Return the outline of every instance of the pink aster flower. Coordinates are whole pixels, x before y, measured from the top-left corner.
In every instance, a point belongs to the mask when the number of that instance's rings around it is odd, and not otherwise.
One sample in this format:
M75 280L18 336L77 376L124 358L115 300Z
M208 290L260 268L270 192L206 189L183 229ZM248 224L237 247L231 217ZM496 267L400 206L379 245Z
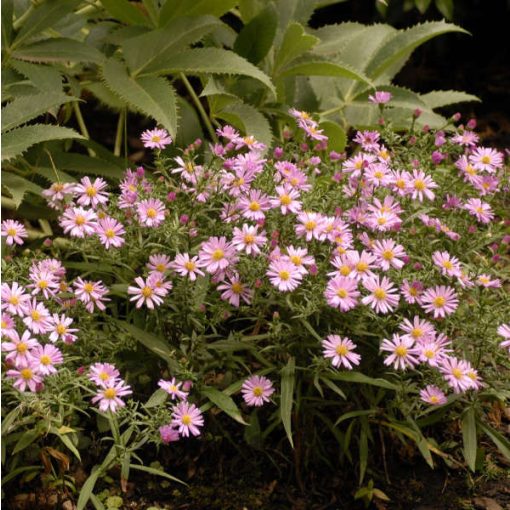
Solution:
M392 340L384 339L379 350L390 353L384 360L384 364L388 366L392 365L395 370L399 369L404 371L408 368L414 368L419 362L418 358L419 354L419 350L414 345L414 341L409 335L401 336L397 334L393 334Z
M342 312L346 312L356 307L357 305L357 300L360 294L358 290L358 281L352 278L341 276L336 276L328 282L324 295L328 304L335 308L339 308Z
M410 178L410 187L412 199L418 199L421 203L424 199L424 197L430 200L434 200L435 194L431 190L438 187L431 177L425 174L422 170L418 170L414 169L411 177Z
M338 335L329 335L322 342L323 352L324 358L331 358L331 362L334 367L339 367L343 365L346 369L352 370L354 365L359 365L362 356L352 351L358 346L350 339L348 337L342 338Z
M417 347L420 351L419 360L427 364L432 367L438 367L444 357L448 355L452 350L448 348L451 344L448 338L443 334L439 334L436 338L417 344Z
M500 324L502 325L498 326L497 331L498 335L499 335L505 339L500 343L500 347L508 349L510 355L510 324Z
M32 350L39 345L38 341L34 338L31 337L31 331L24 331L21 337L21 339L17 331L13 331L9 338L10 342L2 342L1 347L2 351L10 353L6 357L6 361L12 363L16 366L29 366L33 358L32 354Z
M497 169L503 167L503 154L500 152L494 149L482 147L478 147L469 157L469 161L477 169L491 173Z
M65 233L73 237L84 238L85 236L89 236L95 233L97 216L93 210L88 210L81 207L70 207L65 210L59 221Z
M367 278L362 282L364 287L372 293L362 299L362 304L369 305L374 309L376 313L388 313L394 310L398 305L400 297L397 290L392 282L386 277L378 276L374 278Z
M25 315L23 322L29 330L30 329L34 334L43 334L47 332L51 329L51 317L50 313L43 303L39 302L34 298L27 305Z
M154 284L154 280L149 276L145 281L141 276L134 279L137 286L128 286L128 295L132 295L130 301L136 301L136 308L141 308L142 305L146 305L148 309L153 309L163 303L163 298L168 294L167 290L162 287L159 287Z
M242 282L237 274L235 274L226 278L218 287L218 289L221 293L221 299L228 302L235 307L239 307L241 298L246 304L250 304L253 296L253 290L249 288Z
M179 275L183 276L187 276L191 281L196 281L197 275L204 276L204 272L199 269L199 261L197 255L191 258L187 252L183 254L177 254L174 261L171 264L171 268L175 270Z
M354 142L361 145L362 149L366 151L371 152L379 146L378 144L380 137L380 133L376 131L358 131L353 139Z
M499 288L501 287L501 283L500 279L494 279L489 275L485 274L481 274L477 277L476 282L476 284L487 288Z
M31 299L30 295L26 294L24 287L15 282L13 282L10 287L8 283L2 283L1 290L1 308L14 315L23 316L25 313L28 303Z
M154 254L149 256L149 261L147 264L147 268L153 273L158 273L164 275L168 270L172 268L172 263L170 257L164 254Z
M421 298L421 305L427 313L432 313L435 318L444 317L453 313L458 306L459 300L456 292L452 287L442 286L437 286L425 290Z
M301 202L299 201L300 195L299 191L295 189L289 184L283 184L275 188L277 195L277 197L271 199L271 206L274 208L280 208L281 213L284 215L291 213L297 214L297 213L301 212L302 206Z
M165 391L170 395L172 400L180 399L181 400L186 400L188 396L187 392L180 389L183 383L181 382L177 382L175 378L172 378L170 381L162 379L158 381L158 386Z
M438 406L447 403L447 399L445 395L441 389L436 386L432 385L428 385L420 391L420 396L421 400L429 404Z
M31 365L37 367L38 372L44 376L56 373L57 371L55 366L63 363L64 359L61 351L57 348L50 344L48 344L43 346L39 345L32 350L33 361Z
M183 401L174 406L172 413L172 420L171 425L177 428L181 436L189 437L190 433L194 436L198 436L201 433L199 428L203 426L204 422L202 412L196 406L185 401Z
M455 393L463 393L472 387L472 380L469 376L468 373L470 366L465 360L460 360L454 357L447 356L442 359L439 367L442 374L448 385L452 388Z
M33 268L30 273L30 279L33 282L26 287L32 289L31 295L35 296L41 292L46 300L55 295L60 290L60 283L57 277L51 272L44 270L40 270Z
M16 332L15 326L16 327L14 319L10 315L6 313L1 313L1 336L9 338Z
M75 294L76 298L85 304L86 310L92 313L96 307L103 312L106 308L103 301L109 301L109 298L104 297L108 292L108 290L101 281L95 281L84 280L79 276L72 285L75 287Z
M164 149L168 145L172 143L172 138L165 129L160 129L156 128L152 130L147 130L142 133L141 138L144 147L152 149Z
M38 372L36 366L30 364L27 366L21 367L18 369L7 370L6 375L7 377L15 379L13 386L20 391L25 392L28 386L28 389L33 392L36 392L43 380L43 376Z
M425 343L435 339L436 333L434 326L430 322L415 315L412 322L408 319L404 319L398 328L405 333L404 334L409 336L415 341L419 343Z
M98 236L101 243L108 249L111 247L118 248L124 244L125 240L124 238L125 230L122 224L113 218L106 216L106 217L99 219L96 228L96 233Z
M451 138L452 143L463 146L468 147L474 147L478 143L479 139L478 135L472 131L468 130L464 130Z
M309 273L305 266L309 267L315 265L315 261L314 257L308 254L308 250L305 248L297 248L293 246L288 246L285 250L287 254L288 259L301 273L305 274Z
M321 141L327 141L328 137L323 134L323 130L318 128L318 124L314 122L312 123L304 124L300 124L300 126L308 137L314 140Z
M130 386L121 380L111 380L98 389L97 395L92 398L92 403L99 403L99 409L103 412L111 411L112 413L116 412L118 408L125 406L125 402L119 398L129 395L133 393Z
M447 251L435 251L432 255L432 259L434 263L440 270L443 275L453 277L459 277L462 271L459 260L455 257L450 255Z
M53 314L50 321L49 338L51 342L56 342L60 339L66 343L73 343L77 337L73 333L80 331L76 328L70 328L69 326L73 323L73 319L68 317L64 314L60 315L56 314Z
M467 200L464 207L471 215L475 216L478 221L482 223L489 223L494 217L491 207L488 203L484 202L476 198L472 198Z
M331 260L331 264L336 268L336 270L328 273L328 275L333 277L338 276L350 277L358 281L354 276L352 269L353 266L351 261L348 257L344 251L340 256L336 256Z
M137 211L138 219L141 225L149 227L158 227L165 219L165 212L166 210L163 202L158 199L148 199L140 201L137 206Z
M224 236L220 237L211 237L206 241L202 242L199 254L200 265L205 268L208 273L213 274L224 271L228 267L237 261L236 250L232 243L228 242L226 238Z
M368 96L368 100L372 103L374 104L383 105L387 103L392 99L392 95L390 92L384 91L376 91L375 94L371 95Z
M64 208L65 203L71 199L74 195L75 183L66 183L56 182L51 185L51 187L42 191L42 195L46 200L48 204L52 209L61 210Z
M364 177L367 183L375 187L383 186L384 187L392 182L392 178L391 171L387 164L381 163L373 163L368 166L365 172Z
M23 245L24 243L24 239L28 237L27 232L25 228L20 222L13 220L4 220L1 224L1 236L6 237L6 244L10 246L14 244Z
M290 260L280 259L271 262L266 273L272 285L282 292L294 291L301 283L303 275L293 263Z
M270 401L270 397L275 391L272 383L267 377L256 375L252 375L246 379L243 383L241 391L243 396L243 398L247 405L259 407L265 403Z
M113 365L108 363L95 363L90 366L88 375L89 379L97 385L101 387L107 387L109 384L117 382L120 378L120 373L117 368Z
M260 190L256 189L252 189L249 194L241 197L238 201L238 207L243 217L254 221L263 220L265 217L265 212L271 208L271 203L269 197Z
M75 186L75 192L78 196L77 203L82 206L89 206L95 209L100 205L105 205L108 201L108 193L104 191L107 187L107 184L105 180L97 177L93 183L89 177L85 177L81 179L80 183Z
M313 239L324 240L326 236L325 229L324 219L321 214L312 212L302 212L297 217L297 223L295 227L295 232L298 237L305 237L306 241L310 241Z
M159 431L161 440L164 444L168 444L172 442L178 441L180 438L178 430L174 426L170 425L164 425L159 427Z
M265 231L258 233L258 225L252 226L247 224L243 224L242 228L234 227L233 234L232 243L236 250L241 252L243 251L249 255L257 255L261 253L260 248L264 246L267 242L267 239Z
M407 279L404 279L400 289L405 301L409 304L421 303L421 296L424 288L422 283L418 281L409 282Z
M378 263L382 270L387 271L392 267L396 269L401 269L405 264L404 260L402 260L406 255L405 251L402 245L398 245L391 239L386 240L380 240L375 242L373 246L373 253L376 257Z

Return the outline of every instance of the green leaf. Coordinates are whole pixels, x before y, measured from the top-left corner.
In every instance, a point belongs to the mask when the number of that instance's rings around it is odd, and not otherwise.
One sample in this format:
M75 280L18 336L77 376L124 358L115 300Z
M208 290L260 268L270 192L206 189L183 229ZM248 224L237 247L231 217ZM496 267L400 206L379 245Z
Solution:
M481 101L478 97L461 91L449 90L445 91L441 90L442 91L433 91L420 96L422 100L426 103L429 108L433 109L445 106L462 102Z
M347 398L344 392L334 383L329 379L326 377L322 377L319 379L334 392L342 398L347 400Z
M81 174L89 175L91 174L113 179L121 179L124 173L124 168L104 159L97 157L92 157L76 153L58 152L60 153L52 153L53 160L58 169L62 169ZM47 162L51 165L50 161Z
M42 91L48 91L55 92L62 89L62 74L55 68L50 66L39 64L35 64L18 60L10 60L9 65L21 74L28 78L35 87Z
M106 58L102 53L95 48L83 42L72 39L64 38L57 38L41 41L15 50L12 55L15 58L22 60L33 62L85 62L100 63Z
M280 416L289 441L293 449L294 447L292 433L292 412L294 392L295 382L295 360L292 356L285 367L281 371L281 386L280 409Z
M12 45L12 49L19 47L24 41L57 24L79 4L81 0L67 0L64 2L60 0L48 0L34 8L32 12L27 16Z
M41 195L42 188L36 184L20 176L10 172L2 172L2 186L6 188L11 195L13 201L16 208L20 206L23 201L24 197L27 192L31 192L37 195ZM5 135L1 137L4 138Z
M468 34L467 31L453 24L442 21L435 22L428 22L414 26L404 31L399 31L388 41L384 45L376 54L373 59L367 70L367 75L374 79L380 75L393 64L404 57L407 57L416 48L432 38L447 33L456 32Z
M281 68L286 65L312 48L319 42L318 38L312 35L306 34L302 25L294 22L287 27L283 40L276 54L274 68L276 73Z
M510 442L508 438L504 436L499 432L481 421L477 421L477 423L480 428L494 443L504 457L510 462Z
M238 4L238 0L196 0L192 1L188 0L167 0L160 10L160 26L164 25L173 18L185 16L191 16L210 15L218 18L220 17Z
M175 477L159 469L141 465L136 465L130 464L131 469L142 471L151 474L169 479L169 480L180 483L180 484L187 485L186 483Z
M6 475L2 476L1 483L2 486L17 476L22 473L33 472L41 471L44 468L41 466L24 466L11 470Z
M275 8L273 4L269 4L268 6L243 27L235 41L234 47L234 51L254 64L258 64L267 54L271 48L276 32L278 22Z
M25 431L17 442L11 454L14 455L18 453L26 448L40 437L42 436L41 432L36 429L32 429Z
M365 375L359 372L353 371L347 372L328 372L328 377L332 379L340 380L355 383L366 384L384 388L396 391L398 390L398 386L384 379L380 378L373 378Z
M113 93L104 83L100 82L94 82L89 84L85 84L84 88L90 92L105 106L115 111L119 111L127 106L126 102Z
M254 136L257 140L263 143L268 147L272 144L272 132L269 122L263 114L253 106L239 102L225 106L221 111L216 113L216 117L220 118L233 125L248 135Z
M453 0L435 0L435 3L437 8L446 19L451 20L453 16L454 4Z
M325 135L328 136L328 148L335 151L339 152L343 152L345 148L347 141L347 136L345 131L338 123L331 121L321 121L319 127L323 130Z
M164 403L165 403L169 395L166 391L160 388L156 390L145 404L145 408L151 408L160 406Z
M184 147L192 143L199 138L203 139L204 135L198 115L195 108L190 103L180 96L178 96L177 101L178 109L180 114L179 129L175 141L175 146Z
M18 128L5 133L2 137L2 160L8 160L20 155L30 147L38 143L52 140L75 139L84 139L84 137L72 129L59 126L38 124Z
M233 399L229 396L213 387L204 387L201 391L202 395L206 396L212 403L231 417L240 424L247 425L243 418L239 409Z
M51 109L59 107L63 104L68 102L77 101L78 99L71 96L68 96L58 91L18 97L4 107L1 112L2 132L10 130L35 118Z
M128 103L136 110L152 117L175 137L177 129L177 113L175 92L172 86L165 78L152 76L140 77L134 80L128 73L123 63L113 58L107 61L103 67L103 77L108 87L116 94Z
M102 469L98 468L91 473L83 485L80 490L79 496L76 508L76 510L84 510L87 503L93 494L94 487L99 477L102 473Z
M257 80L265 85L275 95L274 86L268 76L255 66L232 51L216 48L196 48L180 52L175 55L168 55L158 72L161 74L169 74L181 72L190 75L213 74L222 74L243 75Z
M474 472L476 467L477 447L477 435L476 426L475 411L473 407L469 407L464 413L462 417L462 424L463 450L464 457L470 469Z
M133 75L157 73L165 67L165 63L168 58L185 49L191 44L198 42L209 33L223 24L220 20L211 16L203 16L194 18L180 18L173 20L165 27L125 40L122 45L124 57Z
M415 4L417 8L420 12L422 14L424 14L430 6L431 0L415 0Z
M362 416L367 416L374 415L378 412L377 411L376 409L370 409L366 410L362 410L352 411L345 413L338 418L334 424L335 427L345 420L348 420L352 418L356 418Z
M2 38L2 47L5 49L9 48L13 29L13 0L2 0L1 6L2 8L1 24Z
M56 428L52 427L50 429L50 433L51 433L57 436L68 449L74 454L77 459L81 462L81 459L80 454L76 447L68 436L60 432Z
M104 7L113 18L129 25L150 25L148 18L142 13L142 10L135 7L135 4L127 0L101 0L101 2Z
M359 483L362 483L365 475L368 462L368 439L369 429L368 420L366 416L360 418L361 423L361 427L359 441Z

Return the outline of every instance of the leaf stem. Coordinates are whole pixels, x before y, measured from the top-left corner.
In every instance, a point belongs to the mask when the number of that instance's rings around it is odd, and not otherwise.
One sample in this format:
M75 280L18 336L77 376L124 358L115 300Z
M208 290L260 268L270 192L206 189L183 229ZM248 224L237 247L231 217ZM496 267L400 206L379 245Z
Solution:
M114 155L118 157L120 156L124 127L125 108L120 111L120 112L117 124L115 141L114 148Z
M203 121L212 140L216 143L218 140L215 132L210 120L199 99L190 83L184 74L180 72L180 78L184 84Z
M79 103L80 102L76 101L72 103L75 116L82 135L90 141L90 136L80 109ZM89 156L94 157L96 156L95 152L91 148L87 148Z

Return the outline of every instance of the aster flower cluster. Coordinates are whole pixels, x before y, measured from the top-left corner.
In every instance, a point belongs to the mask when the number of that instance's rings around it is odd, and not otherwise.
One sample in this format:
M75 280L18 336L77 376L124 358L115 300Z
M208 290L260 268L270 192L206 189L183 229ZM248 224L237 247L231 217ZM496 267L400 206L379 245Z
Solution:
M125 402L121 398L132 394L131 387L124 382L120 377L120 372L113 364L107 363L95 363L89 367L88 378L97 386L97 393L92 399L92 403L97 404L102 412L109 412L116 413L118 409L125 406Z

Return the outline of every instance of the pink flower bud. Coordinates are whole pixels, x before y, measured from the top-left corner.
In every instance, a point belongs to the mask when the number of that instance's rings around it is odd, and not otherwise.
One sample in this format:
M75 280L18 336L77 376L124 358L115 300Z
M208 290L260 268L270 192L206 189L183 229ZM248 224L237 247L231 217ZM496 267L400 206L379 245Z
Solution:
M477 123L476 119L473 118L469 120L466 126L467 128L472 130L476 128L477 124Z
M179 222L184 225L185 224L189 221L189 216L185 214L182 214L179 218Z
M279 159L283 156L284 152L283 148L279 147L276 147L273 152L273 155L275 159Z
M176 199L177 193L174 191L172 191L167 194L167 200L168 202L172 202Z

